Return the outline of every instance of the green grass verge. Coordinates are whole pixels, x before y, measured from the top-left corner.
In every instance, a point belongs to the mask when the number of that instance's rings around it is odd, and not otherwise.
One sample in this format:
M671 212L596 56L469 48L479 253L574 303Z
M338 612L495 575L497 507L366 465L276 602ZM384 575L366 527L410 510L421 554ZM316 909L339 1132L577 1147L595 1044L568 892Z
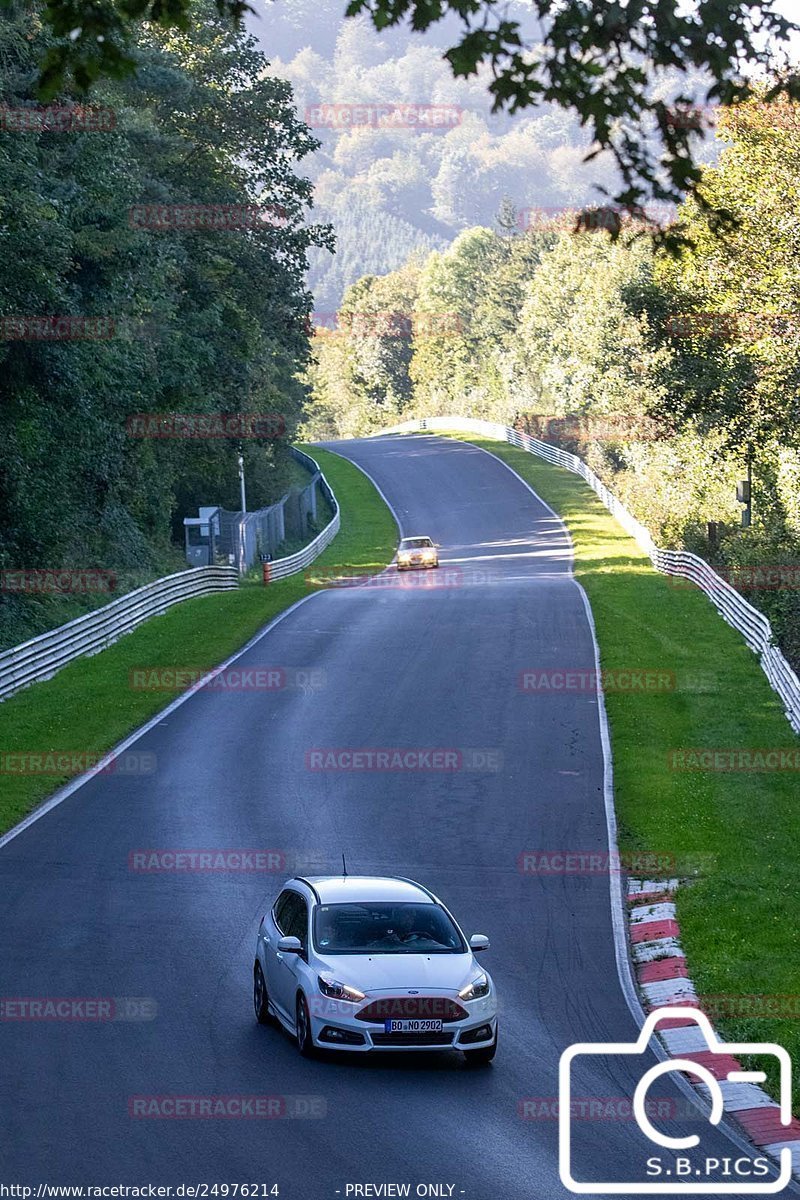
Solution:
M694 878L677 893L678 917L691 975L701 997L741 997L742 1016L717 1018L717 1025L728 1040L776 1041L788 1050L795 1064L800 1063L800 918L798 785L797 772L677 770L670 763L670 751L685 748L797 748L800 744L752 652L698 589L661 576L582 480L523 451L489 440L463 438L494 453L509 465L565 520L575 545L575 573L588 594L596 624L603 670L644 668L675 672L675 690L658 693L605 693L612 741L620 851L653 853L677 859L678 874ZM757 997L773 998L796 1014L773 1020L756 1016ZM800 1089L795 1078L795 1107L800 1101Z
M357 468L339 456L315 447L309 449L322 468L341 506L341 530L310 570L266 586L249 579L236 591L186 601L144 624L100 654L72 662L50 681L37 683L0 704L0 755L21 752L71 751L97 754L108 750L174 698L175 693L131 689L128 672L139 667L211 668L233 653L273 617L312 590L325 585L328 574L343 566L366 574L382 569L393 555L397 540L395 520L373 486ZM69 779L69 775L0 774L0 832L8 829L48 795Z

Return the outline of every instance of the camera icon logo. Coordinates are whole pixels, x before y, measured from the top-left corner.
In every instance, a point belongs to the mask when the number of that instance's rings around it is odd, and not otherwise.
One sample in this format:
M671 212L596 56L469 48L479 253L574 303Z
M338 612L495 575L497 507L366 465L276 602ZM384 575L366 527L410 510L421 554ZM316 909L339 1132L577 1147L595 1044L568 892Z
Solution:
M774 1043L723 1043L718 1040L707 1016L698 1009L682 1006L659 1008L648 1015L635 1043L575 1043L563 1052L559 1066L559 1168L562 1184L576 1194L645 1194L649 1193L692 1194L772 1194L782 1191L792 1178L792 1155L787 1147L781 1151L778 1177L762 1179L770 1170L765 1166L759 1173L763 1182L753 1182L741 1177L723 1182L704 1178L704 1171L691 1166L683 1170L659 1170L660 1181L642 1180L627 1182L578 1181L573 1176L572 1118L571 1114L573 1063L582 1056L644 1056L659 1022L672 1018L691 1019L703 1034L708 1052L724 1056L757 1055L774 1057L780 1066L780 1124L791 1124L791 1061L786 1049ZM724 1113L724 1098L720 1083L708 1067L691 1059L677 1057L657 1062L644 1073L636 1086L631 1107L638 1128L650 1142L668 1152L693 1150L701 1143L698 1135L670 1136L654 1127L647 1110L647 1094L653 1081L672 1072L688 1073L707 1088L711 1098L710 1125L718 1125ZM728 1071L725 1078L728 1083L763 1083L766 1077L763 1071ZM679 1182L677 1176L694 1176L695 1182ZM719 1159L706 1159L706 1163L721 1164ZM736 1166L750 1161L739 1158ZM690 1163L687 1158L676 1161Z

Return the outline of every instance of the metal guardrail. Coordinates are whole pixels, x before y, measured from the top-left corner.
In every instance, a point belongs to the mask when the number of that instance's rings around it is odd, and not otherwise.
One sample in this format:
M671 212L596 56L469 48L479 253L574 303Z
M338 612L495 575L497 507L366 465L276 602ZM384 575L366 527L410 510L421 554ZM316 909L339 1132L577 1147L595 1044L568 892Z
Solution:
M93 655L106 648L147 619L161 613L182 600L239 587L236 568L209 566L177 573L152 582L48 632L0 653L0 702L31 683L50 678L75 658Z
M237 568L228 566L206 566L177 573L152 582L59 627L0 653L0 702L32 683L48 679L74 659L99 653L151 617L159 615L180 601L221 591L237 589L239 584ZM340 528L340 510L333 492L325 477L321 474L320 485L333 510L333 518L311 543L296 553L268 564L270 581L302 571L327 547ZM298 450L295 455L316 474L320 469L317 462Z
M581 476L626 531L649 557L655 569L664 574L683 577L693 582L706 594L727 623L741 633L750 649L758 655L761 666L771 686L781 699L793 730L800 734L800 681L777 645L769 620L699 556L687 551L663 550L656 546L650 533L618 500L588 466L577 456L500 424L467 417L439 417L406 422L380 432L385 434L442 429L464 429L511 444Z

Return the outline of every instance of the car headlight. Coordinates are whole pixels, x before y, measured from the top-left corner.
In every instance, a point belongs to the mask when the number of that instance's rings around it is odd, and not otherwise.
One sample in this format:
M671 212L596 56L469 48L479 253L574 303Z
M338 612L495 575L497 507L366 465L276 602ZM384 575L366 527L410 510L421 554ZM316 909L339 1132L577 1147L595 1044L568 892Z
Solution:
M484 997L489 994L490 988L489 979L485 973L481 973L459 992L459 998L469 1001Z
M321 974L318 978L318 985L322 994L331 999L342 1000L355 1003L365 999L365 994L357 989L332 978L325 978Z

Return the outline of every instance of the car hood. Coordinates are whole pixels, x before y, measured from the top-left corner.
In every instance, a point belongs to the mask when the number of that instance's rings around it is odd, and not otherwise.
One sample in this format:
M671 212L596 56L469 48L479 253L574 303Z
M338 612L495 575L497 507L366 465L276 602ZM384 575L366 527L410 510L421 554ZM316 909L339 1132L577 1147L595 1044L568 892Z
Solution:
M469 982L479 970L472 953L435 955L415 954L337 955L318 957L320 969L331 973L338 980L358 988L369 995L378 992L393 992L417 989L429 994L440 992L450 993L457 992Z

